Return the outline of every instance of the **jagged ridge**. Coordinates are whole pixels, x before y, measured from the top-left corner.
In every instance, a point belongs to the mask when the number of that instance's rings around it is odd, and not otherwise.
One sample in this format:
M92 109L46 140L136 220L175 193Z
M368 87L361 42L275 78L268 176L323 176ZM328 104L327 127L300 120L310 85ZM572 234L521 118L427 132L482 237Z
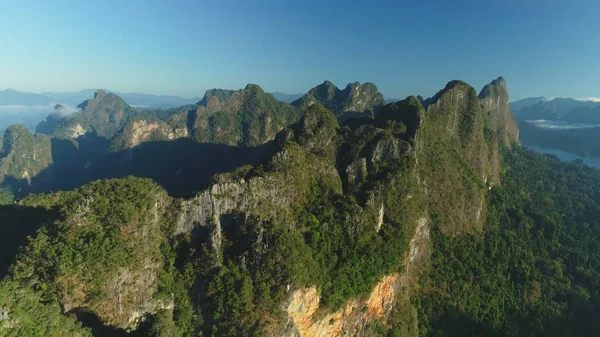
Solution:
M297 100L291 103L293 105L303 109L315 103L319 103L329 110L334 112L341 124L348 118L365 117L372 117L385 103L383 96L379 93L377 88L374 84L367 82L363 84L356 82L348 84L345 89L341 90L328 81L317 86Z

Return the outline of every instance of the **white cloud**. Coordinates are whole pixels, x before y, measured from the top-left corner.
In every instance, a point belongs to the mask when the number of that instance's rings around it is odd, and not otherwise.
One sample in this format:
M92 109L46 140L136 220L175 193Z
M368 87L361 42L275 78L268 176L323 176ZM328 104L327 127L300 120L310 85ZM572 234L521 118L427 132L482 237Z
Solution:
M585 98L578 98L577 100L581 101L585 101L600 102L600 97L587 97Z
M55 104L50 104L48 105L36 105L32 106L18 105L0 105L0 114L32 114L45 113L46 115L55 112L59 112L66 115L76 112L81 111L79 108L70 105L62 104L64 108L59 111L55 110Z
M54 108L56 104L51 104L47 105L26 106L22 105L0 105L0 130L3 130L9 126L15 124L20 124L24 125L29 129L33 131L39 122L45 119L49 114L57 112L63 115L68 115L80 111L78 108L70 105L62 104L64 108L57 110Z

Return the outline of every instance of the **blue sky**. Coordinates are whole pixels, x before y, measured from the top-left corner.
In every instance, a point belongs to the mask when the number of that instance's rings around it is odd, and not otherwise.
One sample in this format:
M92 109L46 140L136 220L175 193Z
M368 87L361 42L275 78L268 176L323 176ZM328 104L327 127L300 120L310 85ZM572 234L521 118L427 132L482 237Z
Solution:
M73 91L90 88L104 88L124 92L201 96L205 90L214 87L238 89L249 83L259 84L267 91L304 92L327 79L340 87L354 81L375 83L387 98L402 98L411 94L432 95L451 79L463 79L479 89L493 78L503 76L507 79L512 100L529 96L600 97L600 1L510 0L479 1L443 0L300 1L288 0L139 1L135 0L73 1L12 1L0 0L0 89L11 88L24 91Z

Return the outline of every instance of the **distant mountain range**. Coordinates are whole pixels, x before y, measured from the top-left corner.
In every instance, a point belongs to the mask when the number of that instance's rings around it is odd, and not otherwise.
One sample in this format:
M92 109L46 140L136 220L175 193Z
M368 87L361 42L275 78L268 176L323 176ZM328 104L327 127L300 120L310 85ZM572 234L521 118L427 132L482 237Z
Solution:
M46 92L38 93L22 92L10 89L0 91L0 106L33 106L46 105L58 103L76 106L77 105L93 96L97 89L88 89L75 92ZM159 108L166 109L190 104L194 104L201 100L201 97L184 98L184 97L168 95L155 95L139 93L122 93L113 91L106 89L102 89L108 93L113 93L119 96L129 105L133 107ZM300 98L304 94L288 94L279 92L275 92L271 94L279 101L290 103Z
M48 92L38 93L22 92L11 89L0 90L0 133L4 131L9 125L20 124L25 126L30 130L34 130L40 121L44 120L49 114L57 113L53 107L57 104L63 105L60 113L64 114L81 111L76 107L96 94L97 89L88 89L75 92ZM103 92L112 93L120 97L129 107L140 109L170 109L200 103L201 97L184 98L179 96L163 95L155 95L139 93L120 93L105 89ZM300 98L303 94L286 94L276 91L273 95L277 101L289 103Z
M0 91L0 106L15 105L24 106L47 105L54 103L58 103L72 105L77 105L91 97L96 91L96 89L89 89L76 92L63 92L57 93L49 92L37 93L21 92L10 89ZM186 98L177 96L163 95L154 95L138 93L120 93L108 90L103 91L115 93L126 101L130 106L137 107L160 108L170 108L189 104L193 104L199 101L200 97Z
M543 97L527 98L510 103L510 108L516 119L521 120L538 120L540 119L562 121L570 123L579 123L600 124L600 102L572 99L574 98L556 98L550 99Z
M511 110L518 121L521 132L521 141L524 146L536 146L540 148L560 150L586 157L600 156L600 102L567 98L556 98L550 99L543 97L532 97L510 103Z
M296 94L289 94L278 92L273 92L272 94L275 98L277 100L283 102L290 103L300 98L303 94L300 93Z

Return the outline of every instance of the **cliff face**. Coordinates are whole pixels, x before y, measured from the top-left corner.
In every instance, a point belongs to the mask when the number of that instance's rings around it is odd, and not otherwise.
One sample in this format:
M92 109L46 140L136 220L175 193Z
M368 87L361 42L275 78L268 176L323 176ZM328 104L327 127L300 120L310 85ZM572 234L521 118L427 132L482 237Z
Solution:
M291 104L304 109L312 104L319 103L329 110L334 112L341 124L348 118L361 117L372 117L385 103L384 99L374 84L368 82L363 84L356 82L348 84L345 89L341 90L328 81L325 82L314 88L297 100Z
M519 143L519 131L516 120L511 112L508 102L509 98L505 80L501 76L483 88L479 95L479 99L481 100L484 110L489 116L491 120L493 129L497 131L498 140L503 143L506 147L511 147L514 142Z
M423 217L419 221L411 240L407 256L404 261L405 273L395 273L382 277L373 287L372 291L365 296L348 301L342 309L328 314L323 317L318 315L320 295L315 287L299 289L291 294L288 302L284 304L282 308L287 314L287 321L284 331L277 334L283 337L300 337L357 336L368 335L372 333L368 328L370 323L377 321L384 321L390 313L395 302L412 294L411 288L416 287L418 273L412 270L424 264L429 257L429 232L427 219Z
M123 128L112 138L110 147L113 151L133 148L145 142L152 141L158 141L171 140L188 137L189 133L187 127L173 127L164 121L154 120L135 119L127 122Z
M464 82L452 81L441 91L428 101L427 113L422 113L423 119L422 125L417 134L417 158L421 182L437 213L440 217L446 231L454 233L458 233L481 227L485 212L483 208L485 192L491 185L500 183L499 146L510 146L514 142L518 142L518 132L508 106L508 96L504 80L498 79L485 87L477 98L475 90Z

